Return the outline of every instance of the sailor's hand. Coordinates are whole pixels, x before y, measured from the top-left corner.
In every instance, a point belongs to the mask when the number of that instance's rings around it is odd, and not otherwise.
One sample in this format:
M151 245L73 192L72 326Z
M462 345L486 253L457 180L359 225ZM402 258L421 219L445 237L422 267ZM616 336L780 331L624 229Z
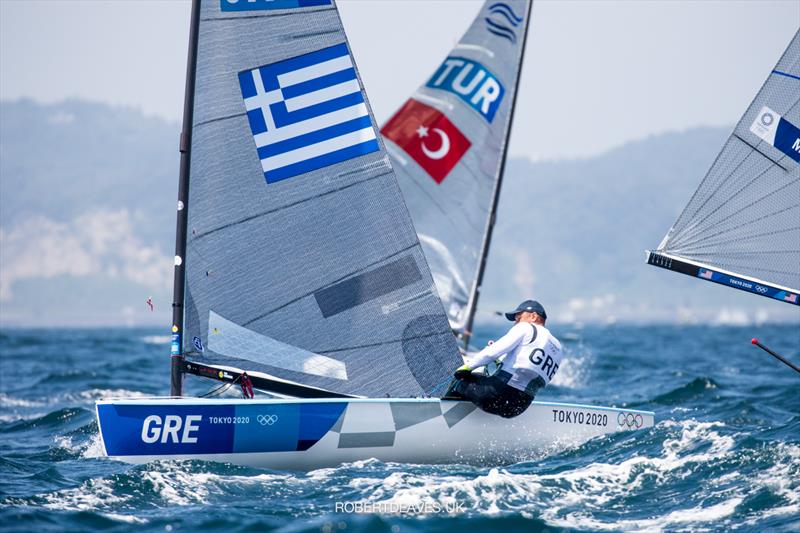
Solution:
M456 378L464 377L470 375L471 375L472 370L469 366L465 364L457 369L454 374Z

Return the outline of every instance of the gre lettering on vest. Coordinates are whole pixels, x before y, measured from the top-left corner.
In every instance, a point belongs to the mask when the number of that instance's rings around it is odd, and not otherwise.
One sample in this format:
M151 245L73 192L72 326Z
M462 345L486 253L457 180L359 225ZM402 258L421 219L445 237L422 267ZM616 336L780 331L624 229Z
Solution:
M502 84L491 72L478 62L460 57L448 57L437 70L427 83L425 87L446 91L456 95L485 118L487 122L491 123L502 100L505 90Z
M200 429L199 424L202 420L202 415L188 415L184 417L176 415L166 415L162 422L162 417L157 415L150 415L145 418L142 425L141 440L147 444L151 444L159 442L163 444L169 443L192 444L199 442L195 433Z
M559 367L559 364L555 362L551 356L546 354L541 348L535 348L529 356L529 359L533 365L540 367L543 373L547 374L548 381L552 381L555 374Z
M560 344L544 326L538 326L531 324L531 339L520 347L520 352L513 365L515 370L519 371L521 377L531 379L531 372L544 381L544 386L552 381L561 364L562 356L562 350Z

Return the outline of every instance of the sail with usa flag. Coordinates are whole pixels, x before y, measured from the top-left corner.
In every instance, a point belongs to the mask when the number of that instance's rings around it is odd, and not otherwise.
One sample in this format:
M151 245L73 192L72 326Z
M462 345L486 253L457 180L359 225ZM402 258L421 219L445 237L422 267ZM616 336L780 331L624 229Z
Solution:
M798 31L735 128L700 185L675 223L655 250L646 253L649 264L789 304L800 305L800 31Z
M176 242L171 397L103 399L95 405L103 448L109 456L136 463L166 459L200 459L269 468L310 469L370 458L417 463L512 462L536 448L576 444L598 435L653 426L652 412L536 402L513 422L481 411L470 402L440 399L462 359L376 124L333 0L193 0L181 157ZM215 380L215 388L197 397L183 395L186 375ZM563 407L591 422L578 427L552 414ZM228 390L241 391L242 398L219 397Z

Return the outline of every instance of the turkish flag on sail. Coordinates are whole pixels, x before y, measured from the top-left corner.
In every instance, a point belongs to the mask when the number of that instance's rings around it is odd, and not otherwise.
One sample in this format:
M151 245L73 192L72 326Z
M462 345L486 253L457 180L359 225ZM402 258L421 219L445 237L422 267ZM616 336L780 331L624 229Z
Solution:
M381 133L400 147L420 165L437 183L441 183L472 144L443 113L434 108L410 98L399 111L382 128Z

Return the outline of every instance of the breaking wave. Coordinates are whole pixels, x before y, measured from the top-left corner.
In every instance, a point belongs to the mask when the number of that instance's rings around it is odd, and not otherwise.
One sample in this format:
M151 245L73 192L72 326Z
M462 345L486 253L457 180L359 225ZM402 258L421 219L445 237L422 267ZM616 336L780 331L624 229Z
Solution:
M250 530L313 531L449 531L466 528L471 532L511 530L792 530L800 515L800 407L795 378L767 359L755 374L745 372L753 362L749 345L727 351L726 367L720 368L717 348L731 332L710 327L705 343L679 329L585 329L565 339L566 365L539 400L633 406L656 411L656 427L595 438L578 447L536 450L536 458L500 468L386 463L371 459L308 472L277 472L202 461L155 462L137 466L104 458L93 405L100 398L146 396L143 391L164 392L169 378L159 336L137 332L127 344L125 331L112 334L115 345L131 351L123 357L107 357L107 336L85 332L55 334L49 345L36 335L38 360L31 359L24 335L4 334L3 357L14 357L0 385L0 523L21 529L60 530L112 529L245 531ZM376 513L337 512L337 503L368 503ZM65 351L63 338L78 337L84 352ZM796 329L776 328L769 338L790 340ZM791 344L776 341L778 350L793 356Z
M768 495L781 503L766 510L749 513L748 520L755 524L766 517L791 516L800 513L800 446L792 444L737 451L735 434L724 423L689 420L681 422L667 421L659 423L645 440L655 453L632 456L616 462L613 458L637 439L630 435L587 443L582 450L572 450L538 464L522 463L505 468L476 469L459 465L432 467L385 463L372 459L304 473L279 473L197 461L149 463L109 477L88 479L79 486L14 501L16 505L41 505L50 509L97 512L120 521L148 519L122 512L126 508L214 506L240 496L249 500L268 499L276 512L297 518L335 512L337 502L359 502L371 504L371 510L415 509L418 516L428 509L437 514L447 510L466 516L501 516L520 515L553 527L605 530L626 530L655 531L720 524L744 508L751 499ZM664 497L654 498L653 494L669 495L689 477L701 480L694 496L677 498L665 506ZM770 464L760 474L744 479L739 467L751 462ZM588 453L596 460L563 467ZM83 443L78 449L84 458L93 445ZM71 440L60 444L74 450ZM630 509L634 500L638 510Z

